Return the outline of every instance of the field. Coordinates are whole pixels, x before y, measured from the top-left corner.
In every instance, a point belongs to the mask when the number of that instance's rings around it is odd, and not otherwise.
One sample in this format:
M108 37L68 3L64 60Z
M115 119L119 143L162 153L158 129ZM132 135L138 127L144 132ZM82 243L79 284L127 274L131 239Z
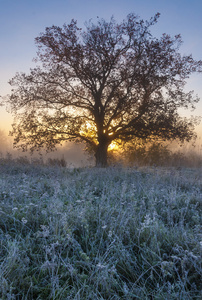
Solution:
M201 229L202 169L146 168L125 168L117 167L104 169L88 168L75 169L6 163L0 163L0 299L93 299L123 299L127 300L138 299L179 299L202 299L201 273L202 233Z

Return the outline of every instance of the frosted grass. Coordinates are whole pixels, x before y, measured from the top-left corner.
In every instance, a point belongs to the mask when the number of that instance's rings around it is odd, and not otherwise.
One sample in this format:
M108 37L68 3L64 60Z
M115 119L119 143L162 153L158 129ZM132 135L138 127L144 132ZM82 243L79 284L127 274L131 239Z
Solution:
M201 223L202 174L200 169L146 168L133 169L115 168L102 169L90 168L68 170L64 168L14 165L0 165L0 295L1 299L143 299L201 299L201 260L202 246Z

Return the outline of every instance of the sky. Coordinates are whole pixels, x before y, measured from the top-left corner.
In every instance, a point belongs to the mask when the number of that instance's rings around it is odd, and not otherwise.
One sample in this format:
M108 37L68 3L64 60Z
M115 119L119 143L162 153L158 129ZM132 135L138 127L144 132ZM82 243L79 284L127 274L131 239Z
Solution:
M192 54L194 59L198 60L202 59L202 0L33 0L0 0L0 97L10 93L11 88L8 82L17 72L24 72L28 73L30 68L34 66L33 58L36 57L37 48L34 41L35 38L48 27L54 25L61 26L65 23L69 24L72 19L77 20L79 26L84 27L84 22L91 19L96 21L97 16L109 20L112 15L119 22L126 18L127 15L132 12L144 19L149 19L158 12L162 15L152 30L153 35L159 37L162 33L167 33L173 36L180 33L184 42L181 48L181 53L187 55ZM186 116L193 115L202 116L202 74L198 74L192 76L188 82L186 90L193 90L201 99L197 105L197 109L193 112L183 112ZM12 115L6 111L6 107L0 107L0 129L8 133L11 128L12 120ZM196 129L202 140L202 122Z

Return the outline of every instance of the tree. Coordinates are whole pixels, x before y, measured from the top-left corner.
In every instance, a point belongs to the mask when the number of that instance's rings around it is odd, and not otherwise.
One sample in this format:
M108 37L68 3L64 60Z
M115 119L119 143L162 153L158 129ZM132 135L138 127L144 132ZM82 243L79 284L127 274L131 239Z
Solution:
M30 70L30 74L18 73L9 81L14 88L8 100L15 115L12 134L15 138L15 146L20 147L24 150L30 149L31 151L46 146L48 150L52 150L56 145L68 140L84 141L95 152L96 166L107 166L107 150L112 141L120 140L126 142L136 138L144 138L159 137L166 140L178 138L182 141L191 139L194 134L195 119L182 119L177 112L179 107L192 107L199 100L193 93L184 91L186 80L192 73L201 71L202 62L194 60L191 55L183 57L178 50L182 42L180 34L174 37L164 34L158 39L151 35L150 29L157 21L159 17L158 13L148 21L142 20L134 14L130 14L119 25L113 18L108 22L102 19L98 19L97 23L87 22L84 30L78 27L76 21L72 20L69 25L65 24L62 28L55 26L49 27L35 39L38 50L36 62L41 64Z

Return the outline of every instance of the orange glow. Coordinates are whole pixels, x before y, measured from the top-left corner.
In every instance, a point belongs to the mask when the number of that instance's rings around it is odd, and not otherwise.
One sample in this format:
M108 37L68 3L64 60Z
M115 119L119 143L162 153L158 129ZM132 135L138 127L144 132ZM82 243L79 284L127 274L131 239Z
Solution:
M112 141L108 148L109 151L118 151L119 149L119 145L114 141Z

